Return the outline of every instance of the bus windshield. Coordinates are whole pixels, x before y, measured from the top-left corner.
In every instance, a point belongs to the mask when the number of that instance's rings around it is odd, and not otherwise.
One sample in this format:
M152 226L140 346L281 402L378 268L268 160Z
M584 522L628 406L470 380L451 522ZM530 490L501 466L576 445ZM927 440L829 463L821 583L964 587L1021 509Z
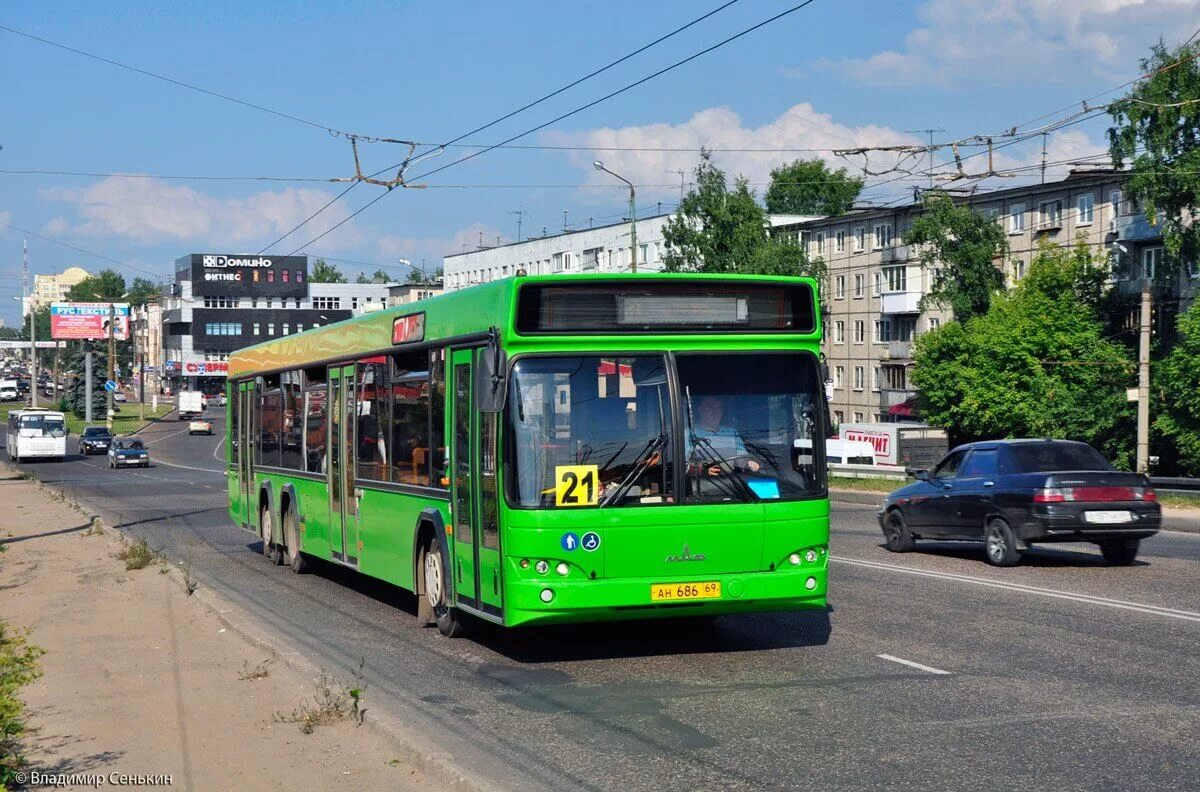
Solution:
M63 417L56 415L28 415L21 417L20 426L20 435L27 437L45 436L50 437L61 437L65 435L65 423Z
M802 353L764 354L748 353L681 353L675 356L680 393L672 393L665 359L659 355L519 358L513 365L508 408L509 501L515 506L530 508L603 507L689 503L761 502L822 496L825 488L823 461L797 450L819 437L821 388L814 358ZM671 428L671 404L674 397L680 412L685 469L683 493L677 492L672 457L679 452Z

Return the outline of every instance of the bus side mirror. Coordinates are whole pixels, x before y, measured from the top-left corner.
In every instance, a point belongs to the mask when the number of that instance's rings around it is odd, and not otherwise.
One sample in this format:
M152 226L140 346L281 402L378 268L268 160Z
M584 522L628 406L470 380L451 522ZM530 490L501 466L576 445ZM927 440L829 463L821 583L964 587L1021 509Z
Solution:
M498 413L503 410L506 398L507 381L506 374L506 354L500 346L497 332L494 327L489 342L477 358L474 382L475 406L480 412Z

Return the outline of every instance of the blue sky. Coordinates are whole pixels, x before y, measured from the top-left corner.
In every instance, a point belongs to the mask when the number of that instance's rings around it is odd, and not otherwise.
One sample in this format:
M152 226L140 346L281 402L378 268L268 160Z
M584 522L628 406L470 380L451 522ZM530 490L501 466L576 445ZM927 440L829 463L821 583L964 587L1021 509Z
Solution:
M1200 0L914 0L907 2L819 1L685 66L521 141L532 144L635 147L824 148L916 142L906 130L939 127L938 139L998 131L1117 85L1137 75L1137 61L1160 35L1176 44L1200 25ZM364 134L428 141L448 140L548 92L721 5L721 1L512 2L345 2L324 4L255 2L74 2L6 5L0 24L336 128ZM350 144L319 129L203 95L0 31L0 64L5 82L0 170L44 170L157 175L328 178L352 174ZM304 252L393 267L401 257L437 266L441 255L477 242L516 237L515 209L527 211L523 231L561 230L564 208L572 225L620 215L626 195L589 164L597 157L639 184L642 209L678 199L678 176L666 172L695 166L695 152L619 152L498 150L434 175L424 190L397 190ZM166 275L178 255L209 250L255 253L343 189L319 181L277 182L0 174L0 220L123 261L127 278L139 269ZM577 107L792 6L799 0L741 0L684 33L525 113L470 138L472 142L493 143ZM361 185L269 252L287 254L379 194L379 187ZM15 322L22 234L0 226L0 317ZM1103 148L1102 119L1052 135L1050 160L1090 155ZM76 264L95 271L108 263L30 236L31 271L51 272ZM783 152L719 153L720 165L761 185L772 166L799 155ZM403 158L404 150L389 143L364 145L364 167L372 171ZM1041 158L1038 144L1008 148L1001 164L1013 168ZM909 180L866 193L883 201L903 195ZM464 154L456 148L426 162L432 168ZM346 263L348 274L367 267Z

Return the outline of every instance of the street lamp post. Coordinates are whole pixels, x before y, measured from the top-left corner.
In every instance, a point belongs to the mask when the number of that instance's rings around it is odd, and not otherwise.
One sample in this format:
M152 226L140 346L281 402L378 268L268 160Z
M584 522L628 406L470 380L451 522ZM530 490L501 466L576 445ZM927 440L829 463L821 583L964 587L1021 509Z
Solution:
M593 163L595 169L608 173L628 185L630 193L631 250L631 273L637 274L637 252L638 248L637 244L636 225L636 192L633 183L616 173L606 168L602 162L598 160Z

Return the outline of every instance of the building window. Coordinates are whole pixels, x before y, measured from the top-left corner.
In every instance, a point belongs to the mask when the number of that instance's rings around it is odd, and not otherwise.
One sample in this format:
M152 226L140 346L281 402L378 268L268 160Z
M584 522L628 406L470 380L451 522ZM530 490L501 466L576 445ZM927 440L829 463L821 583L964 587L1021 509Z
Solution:
M203 302L204 308L234 308L238 307L238 302L236 298L228 297L217 297L205 296Z
M906 280L907 267L903 265L897 266L882 267L881 271L883 282L887 293L906 292Z
M835 410L834 413L835 419L835 423L840 424L844 423L844 412L839 410Z
M358 307L358 297L351 297L351 310L356 310Z
M267 269L266 274L268 283L275 283L275 275L274 270Z
M313 297L313 307L317 310L340 310L340 297Z
M295 270L295 283L299 284L304 282L304 270Z
M879 343L885 343L891 340L891 324L890 320L880 319L875 321L874 326L874 342Z
M863 423L864 415L862 412L857 411L853 413L854 423Z
M998 207L988 207L983 210L983 213L986 218L995 222L999 222L1000 210Z
M281 335L288 335L290 332L290 323L282 323Z
M258 301L257 297L252 297L250 300L250 307L253 308L257 308L258 306Z
M286 270L281 270L281 279L283 283L289 283L289 271L285 269Z
M835 299L844 299L845 295L845 276L841 275L835 277Z
M864 297L865 289L865 276L862 274L856 274L854 277L854 291L853 295L856 299Z
M1038 208L1039 228L1049 228L1061 226L1062 200L1039 201Z
M844 230L838 230L834 236L834 243L835 251L839 253L845 252L846 234Z
M254 336L259 336L261 333L261 327L260 323L256 322L252 326L252 331Z
M1011 272L1012 281L1014 284L1022 280L1025 274L1025 263L1023 259L1016 259L1012 261Z
M268 336L275 336L275 325L272 321L267 324L267 331Z
M928 320L928 330L933 331L939 329L941 323L940 318L936 317L930 317Z
M1077 224L1082 225L1088 225L1092 224L1094 217L1094 195L1090 193L1077 196Z
M854 344L860 344L864 343L865 335L865 325L863 320L855 320L854 325Z
M841 388L844 375L844 366L835 366L834 371L834 382L833 386L836 390Z
M1022 233L1025 229L1025 203L1015 203L1010 206L1008 227L1009 233L1014 234Z
M834 342L840 344L844 343L844 334L845 324L843 320L837 320L834 324Z
M209 336L240 336L242 333L242 323L216 322L218 323L205 323L205 334Z
M874 249L881 249L892 246L893 240L893 226L889 223L877 224L874 227Z
M1164 247L1150 247L1143 250L1142 255L1142 268L1141 277L1152 280L1156 277L1158 269L1163 259Z
M813 237L813 250L812 255L815 257L819 257L823 255L825 242L825 233L822 231L816 231Z
M854 243L854 252L861 252L865 250L865 228L862 226L858 226L853 229Z
M872 382L871 386L873 391L877 391L879 390L882 377L882 370L880 366L874 366L872 373Z
M854 390L859 391L864 390L865 380L864 367L862 366L854 366Z

